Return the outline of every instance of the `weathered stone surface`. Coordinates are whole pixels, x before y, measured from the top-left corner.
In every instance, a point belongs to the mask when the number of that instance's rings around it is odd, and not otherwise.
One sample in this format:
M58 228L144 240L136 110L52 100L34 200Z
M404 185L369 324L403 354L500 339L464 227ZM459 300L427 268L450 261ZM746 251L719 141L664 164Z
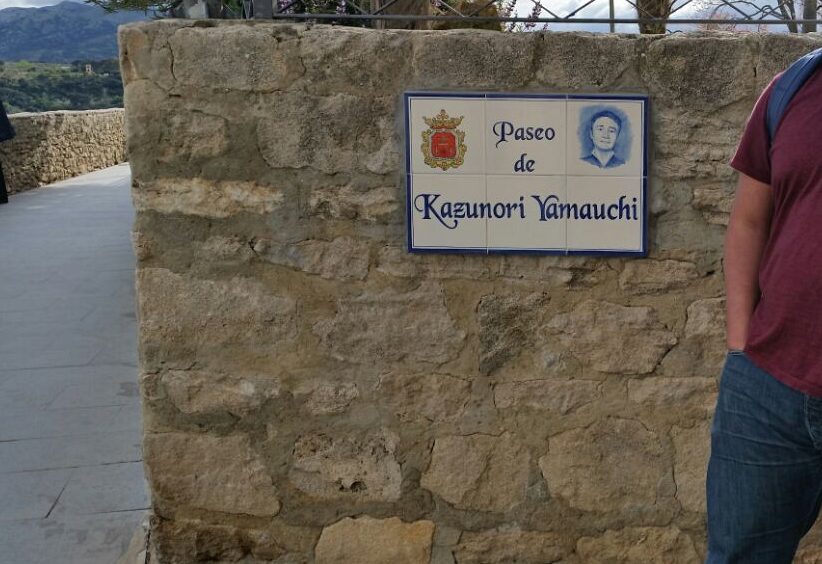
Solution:
M344 412L353 401L360 396L357 386L352 382L327 382L320 380L302 381L294 392L296 397L305 396L304 407L313 415L338 414Z
M245 91L271 91L283 89L304 72L298 53L299 45L291 30L284 29L273 38L271 29L259 26L244 27L216 25L205 27L187 27L176 30L167 40L173 59L173 73L177 83L198 88L215 89L221 88ZM219 52L219 57L207 56L203 54Z
M701 562L691 538L676 527L661 528L649 527L636 527L613 531L608 531L600 537L582 537L577 544L577 553L584 562L593 562L635 564L697 564Z
M280 511L280 505L276 488L257 454L253 451L248 437L239 435L221 437L203 434L163 433L146 435L144 442L144 456L147 472L155 498L163 506L181 506L225 513L261 516L274 516Z
M420 485L438 495L457 508L482 511L507 512L524 500L528 477L530 458L529 454L513 435L505 434L498 437L489 435L474 434L467 436L445 436L436 439L429 468L423 474Z
M494 404L500 409L529 407L533 409L550 411L564 415L574 411L582 406L595 401L601 397L601 383L594 381L575 380L567 381L547 380L533 380L499 383L494 388Z
M717 390L716 380L712 377L708 378L692 377L683 378L661 377L650 377L630 380L627 384L628 388L628 397L630 401L645 405L649 408L656 409L684 411L690 407L707 412L713 408L715 403Z
M378 365L403 361L408 363L441 364L456 357L459 352L466 334L456 326L447 309L442 289L438 284L425 282L416 290L405 293L387 291L378 293L367 291L354 299L343 299L339 301L337 315L334 319L320 322L313 327L330 354L336 358L358 363L373 363Z
M310 192L308 202L308 210L311 215L329 219L352 221L360 221L368 223L389 223L403 220L399 213L401 203L399 191L393 187L368 188L360 189L356 186L349 184L344 186L315 189Z
M227 281L202 280L177 274L164 269L141 269L137 276L139 292L138 306L141 319L141 341L144 353L151 358L172 356L186 358L199 356L203 358L222 352L219 347L233 346L245 351L266 346L258 354L269 354L277 345L294 337L296 330L296 301L290 298L272 294L260 283L254 280L237 277Z
M386 373L381 376L377 385L377 391L385 403L401 421L415 421L432 423L457 419L463 414L470 400L471 383L467 380L444 374L411 373L407 374Z
M672 428L672 438L675 450L674 476L677 486L676 496L685 510L704 513L706 509L705 481L710 450L710 419L695 424L693 428L687 429L676 427Z
M265 528L235 526L211 523L190 519L167 520L153 517L151 543L153 550L151 561L166 564L189 564L193 562L235 562L249 557L254 561L272 561L292 564L308 562L320 533L319 528L303 527L290 525L277 518L269 519Z
M539 465L550 492L573 507L588 511L628 511L651 508L668 492L673 493L669 467L660 438L655 432L649 430L639 421L610 417L588 427L563 432L550 438L547 453L539 459Z
M400 92L403 87L403 78L409 71L413 35L406 33L370 33L366 30L353 27L336 27L317 26L307 29L300 37L300 58L305 68L305 73L294 85L324 95L346 91L392 94ZM380 53L380 65L374 65L373 53Z
M612 373L633 373L642 374L652 372L664 355L677 341L675 336L657 320L656 312L648 307L628 307L606 302L586 300L569 313L556 316L550 323L550 327L560 331L561 340L578 358L598 371Z
M409 254L405 248L391 247L382 247L378 253L376 270L386 275L401 278L413 278L421 275L433 279L448 279L452 278L475 279L488 279L491 274L491 267L487 257L479 255L443 255L435 254L431 255Z
M362 280L367 276L370 262L369 245L365 242L361 242L349 237L340 237L330 241L324 241L312 239L291 245L279 246L269 246L266 252L260 254L266 261L291 267L312 274L317 274L326 279L353 280Z
M700 276L694 264L686 262L672 260L654 261L639 261L627 262L619 278L620 288L625 292L631 294L657 293L686 287Z
M400 498L402 477L400 466L395 457L399 439L395 432L384 429L375 433L339 435L315 432L300 436L294 445L292 466L288 478L295 487L317 499L352 499L358 501L394 501Z
M395 517L384 519L376 519L366 515L354 519L348 517L324 528L316 547L315 554L317 564L349 564L355 562L359 564L428 564L430 560L432 542L435 526L433 522L425 520L406 523Z
M695 188L693 194L693 199L692 204L694 208L702 212L704 219L710 223L721 225L728 225L730 214L732 207L734 194L731 188L727 185L718 185Z
M259 375L249 375L245 377L231 376L224 374L192 370L173 370L162 375L162 384L170 401L184 414L205 415L220 413L226 413L238 417L242 417L259 408L267 399L280 396L281 386L278 380Z
M65 111L11 114L10 120L17 133L15 138L0 144L0 159L2 163L8 192L13 194L121 163L126 160L125 132L124 128L125 114L120 108L111 110Z
M539 83L565 90L594 89L607 88L619 84L624 76L633 81L637 81L637 42L629 38L614 35L608 36L590 33L576 33L571 35L567 34L543 34L543 43L536 64L536 78Z
M479 335L481 348L479 365L482 373L490 373L518 355L522 349L532 344L537 322L545 314L544 309L550 299L546 294L536 293L527 296L517 295L485 295L480 301L477 311L479 326Z
M646 50L642 73L653 97L662 100L670 100L672 104L681 104L701 113L708 113L748 97L755 88L755 51L752 44L740 41L729 34L702 34L690 36L670 36L650 43ZM714 64L718 59L725 62L720 66Z
M414 73L412 81L421 88L430 88L458 84L462 88L494 88L503 83L512 87L525 85L532 79L534 54L541 40L540 34L503 34L490 30L465 29L434 32L413 33L413 57L411 63Z
M559 561L570 552L563 541L563 537L560 533L535 531L525 531L515 527L503 527L501 528L478 532L467 531L462 534L455 550L456 561L460 564L498 564L514 562L524 564L540 564Z
M345 171L355 171L358 167L358 135L365 129L370 127L374 117L369 111L369 105L363 98L343 93L335 93L323 98L303 93L284 93L276 95L271 101L270 111L257 121L257 141L261 155L270 168L276 169L289 168L295 169L310 168L329 174Z
M199 178L163 178L144 183L139 181L134 182L133 199L138 210L150 210L166 214L185 213L191 215L214 218L224 218L241 213L269 214L280 208L286 197L280 189L248 181L216 181Z
M699 376L718 376L720 370L726 354L725 323L725 298L711 298L694 301L687 309L687 319L684 330L684 338L682 343L684 350L671 359L686 364L690 361L692 368L696 368Z
M725 298L711 298L693 302L688 308L687 313L687 321L685 327L685 338L724 339L725 331Z

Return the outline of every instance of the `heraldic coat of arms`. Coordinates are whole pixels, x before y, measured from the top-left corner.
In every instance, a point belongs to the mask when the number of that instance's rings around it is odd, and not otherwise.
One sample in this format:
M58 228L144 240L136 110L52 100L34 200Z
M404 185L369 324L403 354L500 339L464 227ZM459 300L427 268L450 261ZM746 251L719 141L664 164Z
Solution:
M465 116L454 118L449 117L445 110L441 109L438 115L432 118L422 116L429 129L422 132L423 142L421 148L425 158L424 162L432 168L440 168L444 171L450 168L457 168L463 164L467 147L464 143L465 133L457 128Z

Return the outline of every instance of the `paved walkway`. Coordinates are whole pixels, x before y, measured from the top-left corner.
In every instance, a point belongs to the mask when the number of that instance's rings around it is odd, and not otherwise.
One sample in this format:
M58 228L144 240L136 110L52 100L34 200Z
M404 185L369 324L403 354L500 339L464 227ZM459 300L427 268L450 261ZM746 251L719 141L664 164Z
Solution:
M137 385L136 328L134 309L134 259L129 238L134 214L129 196L129 165L121 165L11 197L9 205L0 206L0 564L112 564L124 552L148 505L141 462L139 397Z

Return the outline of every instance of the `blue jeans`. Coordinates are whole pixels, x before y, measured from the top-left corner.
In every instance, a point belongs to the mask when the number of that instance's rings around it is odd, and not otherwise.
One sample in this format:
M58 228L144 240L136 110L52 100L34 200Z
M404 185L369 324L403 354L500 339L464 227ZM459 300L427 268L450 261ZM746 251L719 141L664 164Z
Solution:
M787 386L759 368L743 352L730 352L727 356L721 377L716 408L711 429L711 453L707 472L708 552L706 564L790 564L800 541L816 520L822 500L822 398L816 398Z

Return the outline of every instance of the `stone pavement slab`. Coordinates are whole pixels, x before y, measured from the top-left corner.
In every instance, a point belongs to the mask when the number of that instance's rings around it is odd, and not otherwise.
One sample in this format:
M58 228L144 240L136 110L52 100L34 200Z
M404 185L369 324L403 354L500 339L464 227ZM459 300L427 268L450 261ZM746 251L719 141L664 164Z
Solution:
M143 475L139 395L137 387L136 322L134 306L134 263L130 235L133 219L128 165L122 165L10 197L9 205L0 206L0 564L113 563L125 551L149 504Z

